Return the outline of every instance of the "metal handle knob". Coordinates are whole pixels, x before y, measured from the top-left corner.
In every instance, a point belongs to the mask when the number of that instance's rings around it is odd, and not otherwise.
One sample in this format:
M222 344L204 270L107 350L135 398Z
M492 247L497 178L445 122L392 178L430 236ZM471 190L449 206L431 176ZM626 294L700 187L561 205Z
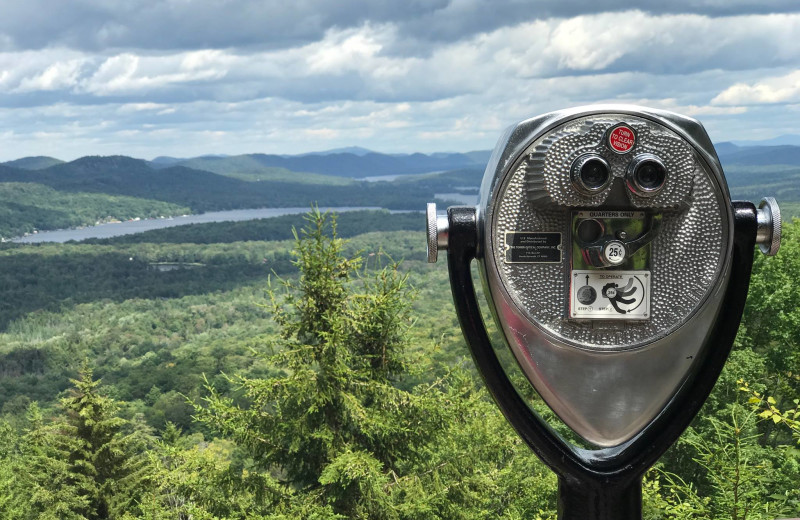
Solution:
M434 264L438 258L438 249L446 250L448 245L448 239L449 223L446 215L437 215L436 207L436 203L428 203L426 212L427 222L427 261Z
M781 235L781 216L780 209L775 199L771 197L766 197L759 203L757 214L757 229L756 242L760 248L761 252L769 256L774 256L778 251L780 247Z

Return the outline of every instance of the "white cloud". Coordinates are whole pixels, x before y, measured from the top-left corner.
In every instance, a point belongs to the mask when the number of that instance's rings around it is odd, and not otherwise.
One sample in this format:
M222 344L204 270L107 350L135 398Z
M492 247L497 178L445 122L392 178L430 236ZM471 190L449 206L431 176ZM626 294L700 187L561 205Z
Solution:
M120 105L116 112L123 114L148 111L153 111L162 112L168 110L174 110L168 105L150 102L146 102L142 103L128 103Z
M134 47L96 52L47 47L39 50L0 52L0 117L18 136L2 153L22 154L24 136L40 132L45 124L56 138L31 141L54 151L39 150L66 158L78 153L127 153L136 155L265 152L290 153L325 147L355 144L392 151L490 148L503 126L539 113L574 105L601 102L637 103L676 111L708 121L725 131L724 121L750 121L754 134L760 126L793 130L783 114L757 108L761 105L800 102L800 38L800 14L712 17L695 14L650 14L640 10L581 15L572 18L522 19L516 25L464 32L467 36L420 47L423 37L409 41L409 27L391 20L329 26L317 39L274 49L262 46L151 51ZM95 37L111 40L123 38L127 26L109 25ZM453 14L479 9L479 2L453 2L447 9Z
M339 136L339 131L331 128L309 128L304 131L304 134L311 138L318 139L328 140L333 139Z
M339 74L346 71L362 69L381 51L382 47L378 37L379 32L367 26L357 30L330 31L320 43L308 46L310 52L306 59L310 73L333 74Z
M107 58L90 77L86 78L80 88L85 91L97 95L106 95L127 94L153 90L181 83L217 80L223 78L227 73L227 56L220 51L203 50L167 56L140 56L128 53L118 55Z
M74 86L86 68L91 66L92 57L67 49L47 49L42 51L0 52L0 93L23 93L41 91L67 90Z
M737 83L729 87L713 98L712 104L721 105L751 105L785 103L795 103L800 102L800 70L784 75L770 78L750 84L742 83Z
M29 77L23 77L15 91L20 92L43 91L49 91L70 88L76 84L80 75L81 70L85 64L85 60L79 59L75 59L53 63L40 73Z
M654 16L637 10L575 17L555 23L552 40L547 50L557 61L559 68L575 70L601 70L611 67L618 70L640 70L675 73L717 68L731 70L792 63L800 57L800 41L796 36L800 30L800 14L731 16L714 18L693 14L673 14Z
M629 12L577 17L556 23L546 52L555 56L559 68L575 70L602 70L626 55L636 52L641 46L643 34L651 21L643 12Z
M101 96L147 96L156 101L160 94L180 88L187 99L243 99L270 96L288 97L308 102L336 99L374 99L384 101L428 100L481 92L509 82L597 73L645 72L652 74L687 74L709 69L734 70L798 63L800 56L800 14L779 16L755 15L712 19L701 15L649 15L637 10L557 19L527 21L464 40L432 47L427 55L409 56L390 52L403 37L392 24L366 24L354 29L329 29L321 40L289 49L248 52L209 49L153 54L132 50L101 57L85 53L67 58L48 49L7 54L10 64L5 68L0 54L0 88L25 92L63 89L67 93Z

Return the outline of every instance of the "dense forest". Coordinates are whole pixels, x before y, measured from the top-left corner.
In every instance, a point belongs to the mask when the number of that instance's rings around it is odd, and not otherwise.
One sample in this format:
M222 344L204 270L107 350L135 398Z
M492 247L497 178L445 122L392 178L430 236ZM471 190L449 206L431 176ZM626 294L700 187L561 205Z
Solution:
M333 216L312 212L308 216L179 227L91 243L1 246L0 303L0 518L128 519L359 518L412 519L555 518L556 479L514 434L481 386L455 320L444 264L426 265L421 215L368 212ZM768 519L800 515L800 406L800 291L794 279L800 268L800 220L786 226L782 252L772 259L758 255L748 305L733 354L701 415L644 480L646 519ZM528 400L565 435L570 435L531 390Z

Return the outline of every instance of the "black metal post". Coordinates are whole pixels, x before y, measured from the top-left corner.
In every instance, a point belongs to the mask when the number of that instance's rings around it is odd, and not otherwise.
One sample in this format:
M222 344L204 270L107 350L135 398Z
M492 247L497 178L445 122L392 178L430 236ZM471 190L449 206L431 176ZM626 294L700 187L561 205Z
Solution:
M558 514L560 520L613 520L640 519L642 515L642 481L641 476L623 485L611 482L603 483L592 480L574 480L560 477L558 487Z

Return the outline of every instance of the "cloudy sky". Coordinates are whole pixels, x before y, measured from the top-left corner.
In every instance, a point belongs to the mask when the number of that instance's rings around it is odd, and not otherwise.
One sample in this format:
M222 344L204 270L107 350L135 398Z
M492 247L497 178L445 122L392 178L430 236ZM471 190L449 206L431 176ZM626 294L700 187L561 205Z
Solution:
M800 134L800 4L795 0L644 0L636 10L620 10L620 1L376 0L163 0L24 0L0 0L0 161L28 155L49 155L65 159L92 154L123 154L152 159L156 155L191 156L209 153L297 153L356 145L387 152L465 151L491 148L505 126L530 116L563 107L602 102L625 102L674 110L701 119L715 141L765 139L784 134Z

